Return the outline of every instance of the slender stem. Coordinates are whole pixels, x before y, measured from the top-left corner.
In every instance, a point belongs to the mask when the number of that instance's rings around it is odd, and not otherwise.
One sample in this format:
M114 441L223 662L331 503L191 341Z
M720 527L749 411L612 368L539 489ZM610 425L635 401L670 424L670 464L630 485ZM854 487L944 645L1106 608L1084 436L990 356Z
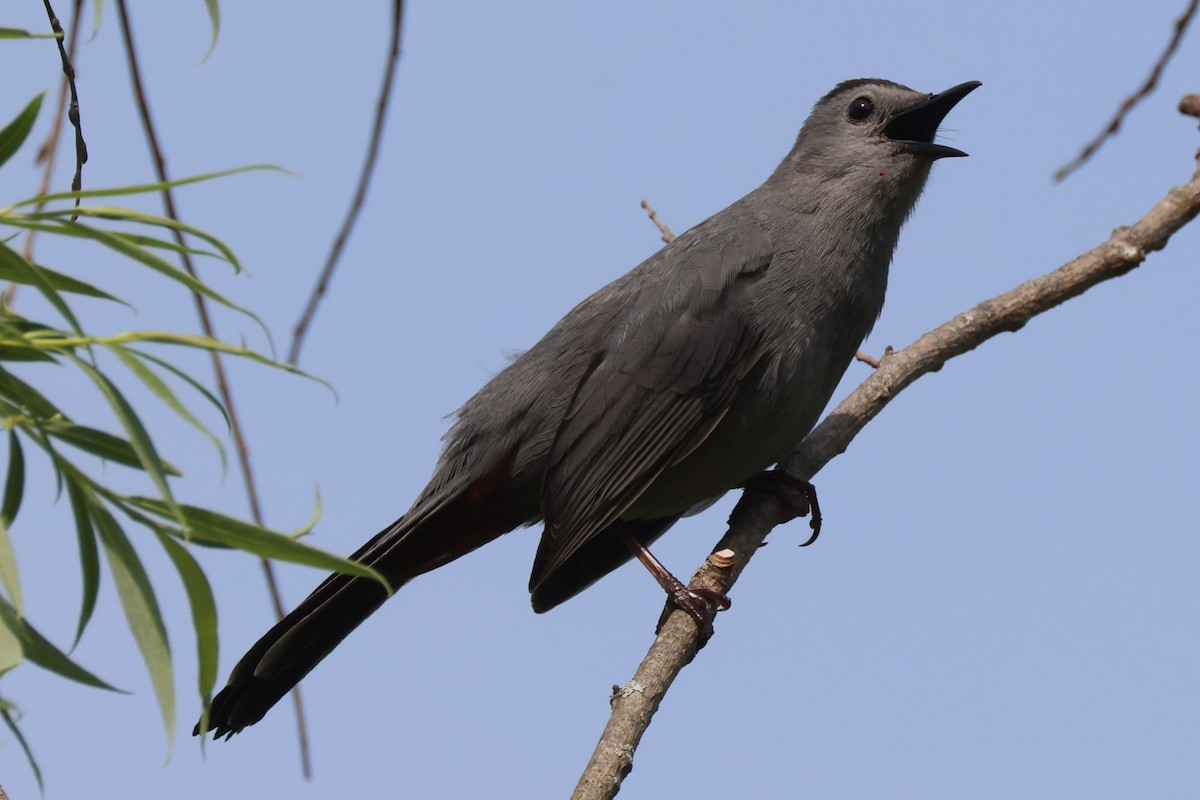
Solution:
M169 181L163 153L151 116L136 50L125 0L117 0L118 22L123 38L136 103L159 182ZM253 520L261 526L264 521L246 439L221 356L216 351L209 351L218 391L227 412ZM296 709L302 770L305 779L311 778L311 764L302 698L298 688L292 691L293 704ZM281 620L285 612L278 583L271 562L264 558L261 563L270 596L277 618ZM204 333L211 338L216 338L214 327L205 298L197 293L193 293L197 313ZM165 187L161 192L167 216L177 222L179 218L172 191ZM188 253L185 249L179 254L185 270L194 277L198 275ZM182 247L186 246L183 234L177 229L172 229L175 240Z

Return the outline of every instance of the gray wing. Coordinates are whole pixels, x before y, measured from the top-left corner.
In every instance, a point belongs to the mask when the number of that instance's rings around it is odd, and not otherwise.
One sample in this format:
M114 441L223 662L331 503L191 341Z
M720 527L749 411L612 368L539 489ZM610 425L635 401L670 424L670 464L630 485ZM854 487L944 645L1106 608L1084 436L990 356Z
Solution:
M612 288L627 298L628 309L592 358L560 426L549 457L542 498L545 527L530 581L531 591L631 506L661 473L699 446L727 413L744 379L764 353L760 335L748 325L743 299L750 284L760 278L771 262L772 250L768 236L750 220L715 218L686 234Z

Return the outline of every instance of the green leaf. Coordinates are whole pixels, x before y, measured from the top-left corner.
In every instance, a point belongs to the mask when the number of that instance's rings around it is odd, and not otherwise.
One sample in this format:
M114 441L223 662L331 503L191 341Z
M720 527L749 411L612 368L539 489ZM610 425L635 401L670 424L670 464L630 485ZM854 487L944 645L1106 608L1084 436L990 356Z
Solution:
M173 509L177 507L167 482L166 477L168 466L159 456L148 434L136 413L114 384L102 373L77 357L71 356L73 362L87 374L101 391L124 428L139 461L166 502Z
M166 249L200 253L217 257L228 262L237 272L241 271L240 263L231 249L216 237L176 219L128 208L113 206L81 206L62 209L53 209L13 216L6 220L10 225L23 221L39 221L72 222L78 217L86 217L116 221L174 230L200 238L215 247L219 253L209 253L175 245ZM165 243L160 240L148 237L131 235L123 232L105 230L104 232L135 247L141 248L147 243L156 248ZM89 230L101 230L80 224Z
M147 666L164 721L169 747L174 742L175 712L172 661L165 626L149 579L134 549L115 519L103 507L95 505L92 513L130 629Z
M27 742L16 723L10 711L11 705L4 701L0 700L5 707L0 708L0 716L19 744L35 778L39 788L44 794L44 785L41 771Z
M178 507L182 512L186 527L186 535L199 544L214 544L234 548L260 556L353 575L378 581L390 591L389 583L377 571L360 563L345 559L302 543L290 537L217 512L183 504ZM160 500L143 497L129 497L130 504L165 518L172 518L171 510Z
M0 615L0 676L18 665L24 661L24 653L19 639Z
M202 707L208 707L217 677L218 660L217 609L211 587L202 569L186 549L161 530L154 531L178 571L189 600L197 642L198 672L198 688Z
M212 33L210 47L208 52L205 56L205 61L216 46L220 25L220 17L218 0L205 0L206 7L210 20Z
M40 272L50 286L58 291L83 295L118 302L128 306L126 302L96 287L65 274L54 271L42 265L37 265ZM0 280L12 283L27 284L34 283L28 272L13 268L9 260L0 260Z
M175 252L227 261L228 259L220 252L187 246L182 246L175 242L142 234L121 231L113 233L136 245Z
M5 486L3 502L0 506L0 515L7 525L12 525L18 513L23 495L24 483L24 463L23 454L20 443L15 431L9 431L10 447L10 457Z
M291 175L292 173L275 165L257 164L175 179L168 181L85 190L76 192L72 191L35 195L5 208L0 208L0 222L8 222L6 218L13 210L28 206L39 206L62 200L72 201L100 197L113 197L143 194L156 194L166 189L176 188L195 183L202 182L251 171L272 171Z
M7 627L18 639L28 660L58 675L92 687L115 691L120 691L77 664L42 636L25 620L18 617L14 608L6 601L0 598L0 618Z
M79 425L64 419L56 419L44 423L44 430L53 437L98 457L133 468L145 470L145 465L136 447L127 440L101 430ZM178 476L182 474L178 469L169 463L160 459L161 468L167 475Z
M22 613L22 597L15 553L9 535L9 531L19 509L24 489L24 460L20 442L15 431L9 430L9 459L3 500L0 506L0 581L6 589L18 616Z
M98 550L95 531L93 530L87 492L83 485L77 480L73 473L68 471L64 476L74 519L79 550L82 584L81 608L73 647L78 644L93 614L98 595L100 578Z
M171 410L209 439L219 454L222 466L222 474L227 470L227 455L221 441L197 418L183 405L167 384L139 360L140 354L120 345L108 345L109 349L132 372Z
M316 381L332 391L331 385L326 381L285 363L273 360L245 347L232 345L206 336L162 331L134 331L106 336L66 336L60 331L42 328L25 335L21 342L40 349L61 351L65 353L71 349L98 345L107 346L130 343L158 343L218 352L246 359ZM0 334L0 346L8 345L13 340Z
M25 282L35 287L68 322L73 330L82 336L82 330L73 312L42 272L40 268L28 261L4 244L0 244L0 265L4 265L26 276Z
M60 415L58 409L38 391L12 373L0 367L0 394L32 416L44 420Z
M41 93L31 100L21 112L6 126L0 132L0 166L7 162L17 151L27 138L37 117L45 94Z
M94 5L94 10L93 15L94 19L93 30L89 41L94 41L99 32L101 24L103 7L103 0L95 0Z
M41 349L13 343L6 341L0 343L0 361L27 362L57 362L53 356Z
M48 38L55 38L55 34L39 33L35 33L22 29L4 27L0 29L0 39Z
M129 349L140 358L156 365L188 384L193 389L207 400L221 415L225 422L227 434L232 430L228 414L222 402L202 384L187 373L172 364L145 351Z
M244 314L266 330L265 326L257 315L231 301L196 278L171 264L147 248L139 246L112 232L74 222L67 219L58 221L52 225L29 221L22 217L0 217L0 222L23 228L89 239L105 246L116 252L142 264L219 304ZM46 290L53 291L38 269L36 276L41 282L33 284L41 288L44 283ZM58 307L64 305L60 298L55 305L64 316L70 313L69 309ZM77 326L73 325L74 329L80 332Z

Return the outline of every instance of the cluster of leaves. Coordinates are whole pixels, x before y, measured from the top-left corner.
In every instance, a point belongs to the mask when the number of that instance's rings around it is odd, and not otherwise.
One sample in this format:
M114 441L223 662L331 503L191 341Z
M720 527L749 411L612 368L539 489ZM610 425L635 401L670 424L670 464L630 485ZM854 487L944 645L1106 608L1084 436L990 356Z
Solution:
M212 440L225 458L219 440L184 403L168 379L224 412L218 399L185 370L150 349L156 345L213 351L283 369L290 368L247 349L202 336L166 331L140 331L101 336L86 333L67 296L122 303L115 294L26 258L9 245L21 231L76 238L114 252L164 278L181 291L197 293L215 304L251 314L162 257L179 252L219 259L238 269L236 256L214 236L170 219L122 207L85 204L101 198L162 191L168 184L150 184L113 189L43 195L0 208L0 227L16 230L6 238L0 235L0 280L35 289L60 318L57 325L19 315L6 303L0 307L0 411L9 451L0 507L0 676L27 660L63 677L106 690L114 688L83 667L38 632L27 620L11 535L25 492L27 447L41 452L52 467L58 496L66 495L72 514L84 590L74 637L77 644L92 618L105 563L153 685L170 740L175 727L173 669L167 631L151 582L128 532L129 526L146 531L173 563L189 600L198 653L200 699L206 707L217 677L216 609L210 584L190 551L192 546L233 548L258 555L381 579L370 569L305 545L294 535L277 533L229 516L176 501L170 483L180 472L161 456L141 417L113 379L98 365L97 354L108 353L170 410ZM34 363L64 366L83 374L119 422L119 434L70 419L53 399L17 374ZM143 473L152 489L151 496L124 495L90 474L78 460L82 452L86 463L116 463ZM43 98L36 97L0 133L0 168L13 156L31 131ZM201 248L184 247L153 235L174 229L204 244ZM24 747L10 703L0 697L0 715ZM216 173L172 182L171 187L228 174Z

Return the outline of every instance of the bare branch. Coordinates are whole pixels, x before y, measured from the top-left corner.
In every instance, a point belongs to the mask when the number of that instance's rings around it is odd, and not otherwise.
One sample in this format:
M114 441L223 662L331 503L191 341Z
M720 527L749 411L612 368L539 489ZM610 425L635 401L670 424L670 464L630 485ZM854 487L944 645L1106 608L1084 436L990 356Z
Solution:
M1082 151L1075 159L1056 171L1053 177L1056 182L1060 182L1086 162L1108 138L1117 133L1125 117L1139 102L1147 97L1155 88L1163 70L1174 54L1185 32L1197 10L1200 0L1190 0L1188 7L1174 23L1174 32L1167 46L1152 69L1148 78L1136 92L1125 99L1110 122Z
M87 150L82 131L74 69L67 51L63 44L64 34L60 23L54 12L49 0L43 0L52 30L55 34L62 64L62 68L69 87L71 100L68 109L68 117L75 131L76 164L72 187L72 191L80 191L82 187L82 168L87 159ZM78 4L77 2L75 19L78 20ZM76 198L76 206L80 200Z
M1181 98L1178 108L1179 112L1185 115L1200 118L1200 94L1195 93L1191 93Z
M643 199L640 204L642 208L647 211L650 219L658 229L663 242L668 244L672 242L676 237L666 224L661 221L653 207L651 207L647 201Z
M853 438L898 393L926 373L937 371L950 359L967 352L1000 333L1018 331L1027 321L1105 281L1125 274L1141 264L1148 253L1164 248L1172 235L1200 213L1200 169L1187 184L1173 188L1134 226L1118 228L1106 241L1055 270L978 305L928 333L909 346L886 356L879 368L811 432L782 467L798 479L807 480L848 447ZM630 768L635 750L672 681L696 654L696 626L687 614L676 610L667 617L647 655L626 687L613 693L612 715L572 797L579 800L614 797ZM690 585L727 594L770 530L793 515L776 493L747 490L731 514L729 530L714 548L722 557L707 559L694 576Z
M74 95L73 72L78 36L78 23L82 0L73 0L70 32L66 49L63 78L60 83L56 108L50 132L38 151L35 162L43 164L43 172L37 195L44 195L49 192L57 159L58 145L61 136L62 124L65 115L65 101L69 91ZM31 229L26 233L21 254L27 260L32 260L37 231ZM2 303L3 307L11 307L20 284L12 283L4 290ZM58 35L61 49L62 28L52 9L48 8L52 30ZM77 127L76 162L77 181L81 183L81 163L78 159L79 145L82 140ZM42 211L46 203L40 199L33 209L35 213ZM86 145L82 150L86 156Z
M861 351L856 351L854 358L859 361L866 364L871 367L877 369L879 368L881 361Z
M380 92L370 141L357 188L342 226L337 235L317 282L293 333L293 339L288 358L288 364L297 365L304 338L315 314L318 306L326 291L354 225L360 213L373 175L391 95L395 72L400 54L403 8L403 0L393 0L393 12L390 48Z
M169 180L162 149L159 143L155 127L151 118L125 0L117 0L118 22L123 38L135 100L159 181L165 183ZM253 519L262 527L264 521L246 440L220 354L215 351L209 351L219 394L226 410ZM311 778L311 760L308 747L303 703L298 689L293 689L292 696L298 722L302 769L305 779ZM260 561L277 619L282 619L285 613L280 591L272 563L265 558ZM198 293L193 293L196 309L204 333L211 338L217 338L205 298ZM165 187L161 192L167 216L173 220L180 221L172 191ZM197 273L188 251L181 249L180 258L189 275L196 277ZM173 228L172 232L177 243L181 248L186 248L184 237L178 228Z

